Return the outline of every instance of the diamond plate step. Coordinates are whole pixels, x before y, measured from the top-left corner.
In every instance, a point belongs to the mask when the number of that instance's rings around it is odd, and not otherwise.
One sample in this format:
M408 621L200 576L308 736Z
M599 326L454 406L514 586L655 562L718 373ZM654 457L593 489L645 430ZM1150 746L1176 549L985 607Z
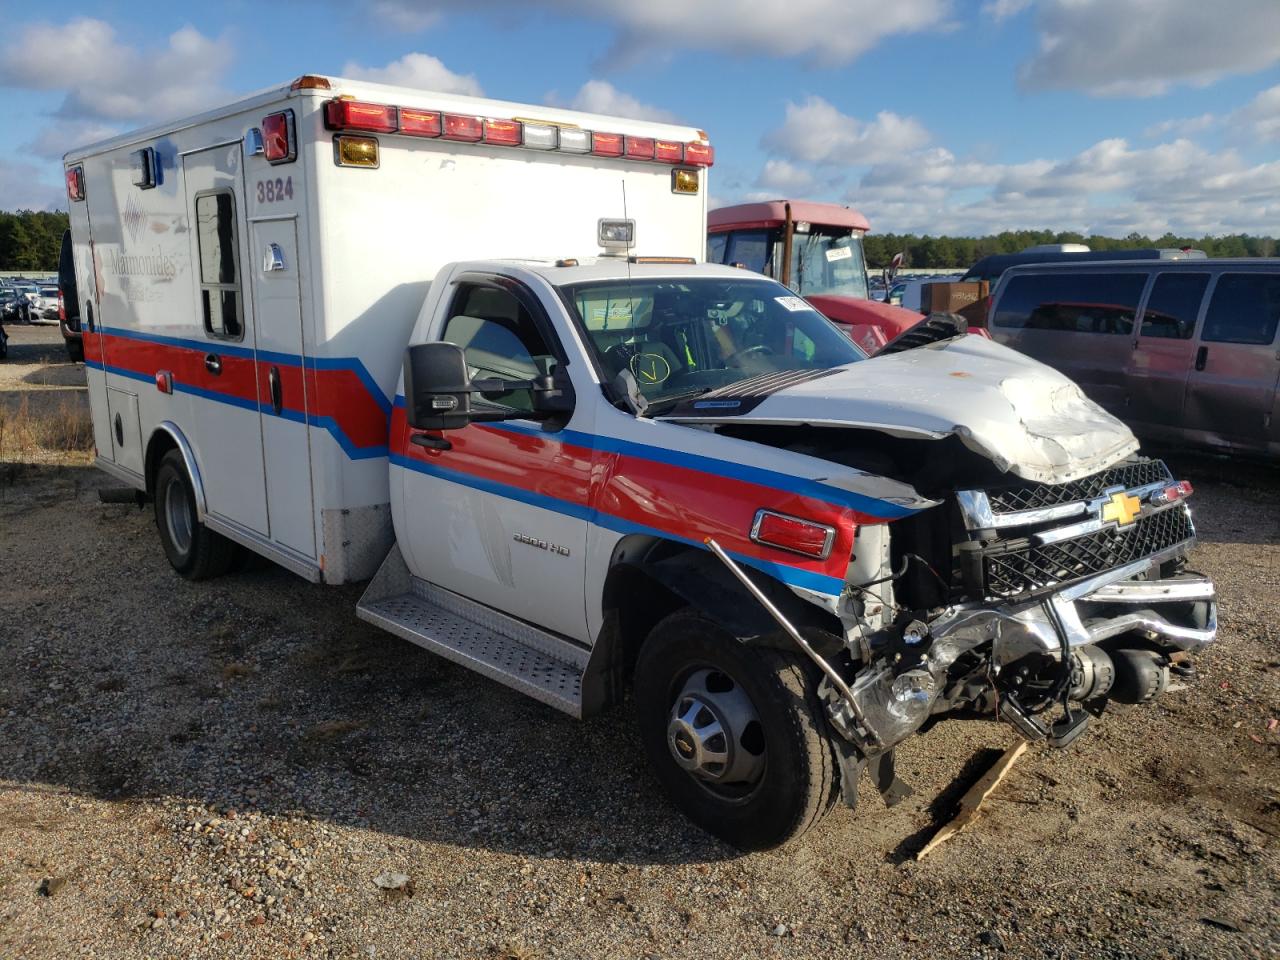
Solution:
M359 617L443 657L580 719L583 714L582 682L589 652L552 635L408 575L396 548L357 606ZM387 593L400 587L404 592Z

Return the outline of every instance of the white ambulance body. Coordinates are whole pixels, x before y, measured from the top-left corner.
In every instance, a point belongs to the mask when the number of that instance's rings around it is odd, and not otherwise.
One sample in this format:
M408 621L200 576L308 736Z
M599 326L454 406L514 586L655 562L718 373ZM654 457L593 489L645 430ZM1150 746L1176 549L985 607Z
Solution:
M702 258L707 197L704 175L695 193L673 192L674 170L696 173L710 161L705 135L696 129L321 77L306 77L184 122L162 125L72 152L65 159L98 463L135 487L148 483L148 464L176 444L199 490L196 505L205 525L313 580L337 583L370 577L393 541L388 507L387 426L404 348L432 280L445 262L477 257L558 257L592 250L600 218L631 219L640 224L632 252Z

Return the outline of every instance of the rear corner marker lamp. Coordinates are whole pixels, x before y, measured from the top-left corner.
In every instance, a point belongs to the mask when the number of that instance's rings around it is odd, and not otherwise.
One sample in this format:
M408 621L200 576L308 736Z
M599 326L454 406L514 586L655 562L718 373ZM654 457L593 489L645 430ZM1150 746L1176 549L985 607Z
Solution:
M672 169L672 192L678 194L697 194L699 189L699 173L697 169L683 168Z
M334 138L335 163L340 166L375 168L379 167L379 148L377 138L346 135L341 135Z
M297 156L293 114L291 109L266 116L262 121L261 130L264 158L272 165L293 162Z
M67 169L65 174L68 198L72 201L83 201L85 197L85 188L83 166L78 165Z
M154 148L146 147L129 153L129 162L131 170L131 180L133 184L141 189L150 189L155 187L157 183L156 172L156 157Z
M749 536L753 542L817 559L826 559L830 554L835 539L836 529L831 526L762 509L757 511Z
M571 125L527 119L489 118L360 101L347 97L339 97L324 103L324 121L327 129L337 132L395 134L506 146L584 154L638 161L653 161L697 167L710 167L714 160L714 148L702 141L685 143L648 137L587 130ZM264 120L263 137L270 138ZM291 115L287 123L292 130Z

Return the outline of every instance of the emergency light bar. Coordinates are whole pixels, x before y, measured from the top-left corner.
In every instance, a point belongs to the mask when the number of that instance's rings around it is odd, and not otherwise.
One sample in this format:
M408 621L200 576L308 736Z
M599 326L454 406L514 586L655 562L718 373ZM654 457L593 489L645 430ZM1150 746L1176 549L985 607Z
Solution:
M714 150L710 145L700 142L681 143L532 121L469 116L338 98L325 103L324 120L327 129L339 132L398 134L416 137L438 137L448 140L584 154L640 161L708 167L714 164Z

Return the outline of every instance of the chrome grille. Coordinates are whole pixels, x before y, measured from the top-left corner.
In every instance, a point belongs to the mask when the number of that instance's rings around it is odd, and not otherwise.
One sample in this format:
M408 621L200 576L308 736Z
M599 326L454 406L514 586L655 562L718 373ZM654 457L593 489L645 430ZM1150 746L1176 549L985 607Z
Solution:
M1026 484L986 490L992 512L996 514L1013 513L1096 499L1115 486L1130 489L1173 479L1167 466L1160 460L1140 459L1120 464L1084 478L1064 484Z

